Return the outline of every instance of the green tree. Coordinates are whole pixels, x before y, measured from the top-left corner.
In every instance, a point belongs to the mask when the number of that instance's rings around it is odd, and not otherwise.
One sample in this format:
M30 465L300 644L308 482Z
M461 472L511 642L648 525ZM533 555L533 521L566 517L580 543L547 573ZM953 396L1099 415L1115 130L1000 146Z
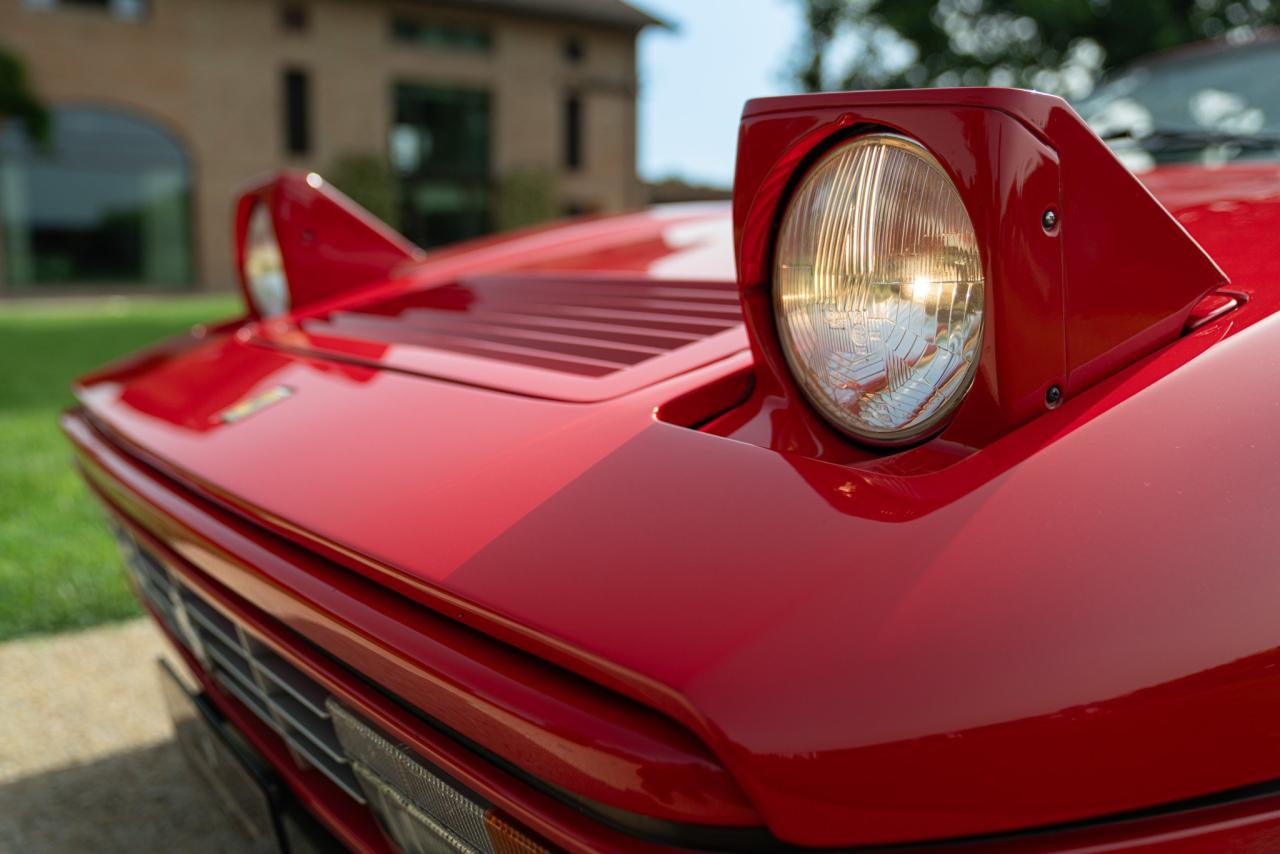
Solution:
M1246 40L1254 29L1280 21L1280 0L799 0L807 26L791 70L795 82L807 91L953 85L1023 85L1070 96L1084 95L1103 71L1122 66L1146 54L1218 35Z
M536 224L559 216L557 182L554 174L549 170L527 167L514 169L502 178L498 187L495 223L499 231L504 231Z
M10 119L19 121L31 137L41 143L47 143L50 137L51 118L47 109L30 89L23 64L14 56L0 47L0 123Z
M337 157L325 174L326 179L335 187L392 228L398 228L400 217L398 182L389 162L385 156L373 153L348 152Z

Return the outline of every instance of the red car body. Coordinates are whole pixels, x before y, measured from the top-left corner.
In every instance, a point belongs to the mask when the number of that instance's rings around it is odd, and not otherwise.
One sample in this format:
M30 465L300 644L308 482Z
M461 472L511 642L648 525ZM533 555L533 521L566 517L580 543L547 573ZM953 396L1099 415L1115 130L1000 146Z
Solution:
M227 620L551 847L582 851L842 849L946 842L948 850L1274 850L1280 840L1280 577L1269 564L1280 542L1267 520L1280 495L1278 360L1280 169L1274 163L1160 168L1135 181L1056 98L998 90L938 90L753 101L744 119L734 211L704 205L577 222L462 246L424 258L302 177L287 177L248 194L272 204L296 304L285 318L244 318L194 332L85 378L64 424L87 480L128 535ZM904 451L868 450L828 427L794 390L772 329L767 262L781 204L812 151L870 124L920 139L949 170L976 223L993 289L1008 281L973 390L942 434ZM179 642L180 653L210 699L276 769L299 800L353 849L389 847L368 809L290 755L286 744ZM1060 226L1041 229L1043 210L1059 212Z

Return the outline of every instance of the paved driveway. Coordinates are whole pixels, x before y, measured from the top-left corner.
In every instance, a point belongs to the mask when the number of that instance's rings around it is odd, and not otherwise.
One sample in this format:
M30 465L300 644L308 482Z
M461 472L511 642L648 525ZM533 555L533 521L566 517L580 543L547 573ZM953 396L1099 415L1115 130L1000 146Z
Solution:
M154 660L165 652L165 642L146 620L75 633L0 645L0 852L6 854L78 851L111 852L243 852L245 841L225 820L198 780L188 773L175 743L159 690Z

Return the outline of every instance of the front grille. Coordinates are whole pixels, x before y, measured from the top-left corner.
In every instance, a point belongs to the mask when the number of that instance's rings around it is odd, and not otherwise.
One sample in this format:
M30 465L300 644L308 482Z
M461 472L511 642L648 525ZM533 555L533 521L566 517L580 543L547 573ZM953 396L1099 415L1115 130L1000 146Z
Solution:
M324 689L245 632L242 628L211 606L126 533L116 527L114 531L131 574L140 592L161 616L168 629L191 651L221 688L238 699L287 743L298 764L321 772L350 797L364 804L363 793L335 732Z
M111 525L135 586L173 635L196 657L208 675L284 740L299 767L318 770L356 802L369 806L390 838L407 854L450 852L458 854L551 854L549 849L494 811L492 806L413 754L406 745L398 744L341 705L324 688L253 637L241 625L225 616L124 529Z

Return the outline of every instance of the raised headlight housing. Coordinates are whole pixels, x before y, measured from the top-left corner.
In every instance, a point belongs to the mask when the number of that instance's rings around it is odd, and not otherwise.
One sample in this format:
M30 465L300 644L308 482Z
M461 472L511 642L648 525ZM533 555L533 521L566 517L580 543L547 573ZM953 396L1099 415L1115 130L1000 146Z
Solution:
M384 281L422 261L423 252L314 173L284 172L247 188L235 206L236 253L244 296L254 318L265 319L303 312L319 303L350 293L368 284Z
M814 162L793 193L779 229L774 262L774 311L785 358L806 397L832 425L856 439L876 445L896 446L926 438L944 426L972 384L979 360L986 302L985 283L977 236L958 191L938 161L921 144L897 134L870 133L836 145Z
M1171 215L1063 100L1029 90L970 88L825 93L750 101L743 112L734 185L734 220L738 281L754 362L753 391L734 423L734 434L792 453L906 477L948 466L1062 404L1183 335L1194 307L1227 278ZM917 444L921 453L881 453Z

